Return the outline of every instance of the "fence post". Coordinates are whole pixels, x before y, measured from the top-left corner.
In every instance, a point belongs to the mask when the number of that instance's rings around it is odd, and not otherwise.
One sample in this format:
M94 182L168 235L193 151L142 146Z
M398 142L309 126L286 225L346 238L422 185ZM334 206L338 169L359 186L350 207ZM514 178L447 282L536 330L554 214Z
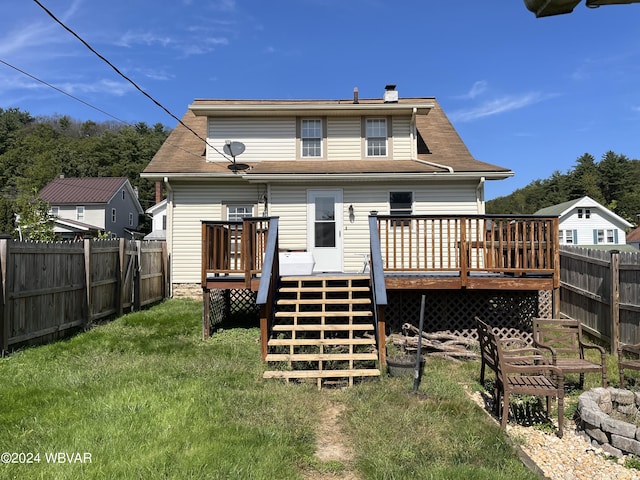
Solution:
M119 238L119 242L118 265L119 270L117 286L117 302L118 316L122 316L124 308L123 309L124 297L123 292L124 286L124 282L126 273L125 268L125 238Z
M619 271L620 267L620 253L617 249L610 252L611 256L610 266L611 278L611 296L610 300L611 312L611 353L617 355L618 344L620 337L620 293L619 289L620 283Z
M8 248L8 238L0 238L0 356L4 357L8 349L9 327L9 321L7 309L6 293L7 285L7 274Z
M142 254L141 250L142 248L141 241L136 239L135 243L136 249L136 254L134 259L133 286L133 310L136 311L140 310L141 304L141 272L142 264L141 266Z
M92 301L92 289L91 274L92 270L91 259L91 239L83 239L84 255L85 274L86 294L86 323L89 323L92 319L93 310Z

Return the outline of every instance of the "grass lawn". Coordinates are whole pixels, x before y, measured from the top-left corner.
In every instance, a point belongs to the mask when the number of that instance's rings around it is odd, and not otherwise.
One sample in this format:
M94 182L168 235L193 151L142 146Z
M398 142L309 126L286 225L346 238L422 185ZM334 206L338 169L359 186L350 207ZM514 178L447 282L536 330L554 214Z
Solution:
M186 300L171 300L148 310L130 314L66 341L18 352L0 361L0 452L26 453L15 461L32 460L30 464L10 463L0 465L0 478L59 479L275 479L332 478L333 474L349 468L361 479L531 479L538 478L523 466L497 426L464 394L463 383L477 389L478 362L455 364L442 360L428 360L418 396L411 394L413 378L383 378L364 382L348 389L318 391L315 386L262 379L258 328L224 330L205 342L200 339L201 302ZM350 466L331 461L324 464L314 457L317 428L328 401L344 404L343 425L356 457ZM52 463L50 456L59 452L71 454L72 463Z

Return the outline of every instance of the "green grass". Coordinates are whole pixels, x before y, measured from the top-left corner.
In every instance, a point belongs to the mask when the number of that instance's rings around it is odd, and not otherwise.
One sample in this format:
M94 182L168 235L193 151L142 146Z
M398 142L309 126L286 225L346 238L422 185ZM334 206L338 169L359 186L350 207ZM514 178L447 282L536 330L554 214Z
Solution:
M0 452L40 452L39 464L0 464L0 478L59 479L158 479L297 479L310 472L318 479L352 468L361 479L536 479L522 464L498 427L464 394L463 383L477 388L478 363L453 364L442 360L428 360L418 396L411 393L413 378L387 378L364 382L346 390L317 390L313 384L295 384L263 379L257 328L223 330L205 342L200 339L201 304L193 300L171 300L145 311L130 314L71 339L46 346L26 349L0 361ZM356 458L351 466L332 461L322 463L314 457L316 429L327 401L342 402L346 407L342 420ZM91 463L47 464L46 452L91 453Z

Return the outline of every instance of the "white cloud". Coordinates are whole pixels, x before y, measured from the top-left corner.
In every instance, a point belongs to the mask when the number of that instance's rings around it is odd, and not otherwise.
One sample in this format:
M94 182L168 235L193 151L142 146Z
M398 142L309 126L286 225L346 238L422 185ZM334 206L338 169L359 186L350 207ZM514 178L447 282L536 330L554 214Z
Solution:
M464 110L459 110L451 113L449 116L453 121L464 122L473 121L482 118L502 114L511 111L520 109L545 100L551 97L550 95L544 95L537 92L530 92L518 95L506 95L492 100L486 101L480 105Z
M474 83L469 91L466 93L455 98L464 99L474 99L480 95L486 92L488 87L488 83L485 80L475 81Z
M174 42L170 37L156 34L151 32L127 32L116 41L116 45L124 47L132 47L133 45L140 44L148 46L159 45L166 47Z

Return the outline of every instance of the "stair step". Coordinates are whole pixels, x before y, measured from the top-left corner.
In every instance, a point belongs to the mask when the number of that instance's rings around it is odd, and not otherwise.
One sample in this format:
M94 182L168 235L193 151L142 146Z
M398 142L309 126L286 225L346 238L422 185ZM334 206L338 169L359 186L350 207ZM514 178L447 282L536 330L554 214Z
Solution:
M361 287L355 286L342 286L330 287L324 286L302 287L291 287L282 286L278 289L282 293L294 293L303 292L308 293L331 292L369 292L371 287L365 286Z
M370 345L375 346L376 342L374 338L361 338L357 339L339 338L334 338L332 339L272 339L268 341L268 346L317 346L352 345Z
M280 371L265 371L262 378L282 378L286 379L297 378L330 378L353 377L376 376L382 375L379 369L346 369L344 370L302 370Z
M334 281L368 281L371 277L368 275L323 275L321 276L285 276L281 277L281 282L311 282Z
M293 305L297 304L306 305L313 305L330 304L334 305L347 304L362 304L367 305L371 303L371 300L368 298L355 298L333 299L326 299L318 298L316 299L279 299L277 302L278 305Z
M272 330L275 332L290 332L294 331L298 332L307 331L374 331L374 325L370 324L353 324L349 325L329 324L322 325L320 324L313 324L311 325L273 325Z
M363 361L370 360L375 361L379 359L377 353L359 353L313 354L268 354L266 357L266 361L270 361L275 362L279 361L283 362L294 361L347 361L351 360L358 361Z
M279 318L283 317L298 318L323 317L327 318L344 317L372 317L372 311L323 311L325 312L318 311L316 312L312 311L310 312L276 312L275 316Z

